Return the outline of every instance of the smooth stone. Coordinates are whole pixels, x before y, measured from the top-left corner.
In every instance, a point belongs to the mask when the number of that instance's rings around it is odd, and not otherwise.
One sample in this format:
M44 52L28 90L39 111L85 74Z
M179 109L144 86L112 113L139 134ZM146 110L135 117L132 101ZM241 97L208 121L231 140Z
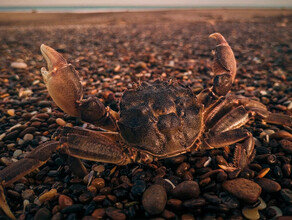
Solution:
M59 204L61 208L63 208L73 205L73 201L69 196L65 195L63 195L63 194L59 196L58 201Z
M63 119L59 118L57 118L56 121L57 124L61 126L65 126L66 124L66 123Z
M33 140L34 136L32 134L28 133L29 134L25 134L23 138L24 141L28 141Z
M15 116L15 110L13 109L8 109L7 111L8 115L13 116Z
M286 189L282 189L280 193L281 193L282 198L287 202L292 203L292 190L285 188Z
M21 194L21 195L24 200L28 200L32 199L35 194L33 190L31 189L28 189L24 190Z
M51 200L56 196L57 196L57 190L55 189L51 189L51 190L43 194L39 197L39 201L42 203L46 201L50 201Z
M195 181L185 181L179 184L173 189L172 193L174 197L184 200L189 199L196 198L198 197L200 193L200 189L198 183Z
M242 200L248 203L255 203L258 199L258 198L262 191L261 187L256 183L250 180L249 180L242 178L238 178L234 179L225 181L222 185L223 189L230 193L241 200Z
M244 216L245 217L250 220L256 220L260 218L260 215L258 211L258 208L253 208L245 207L242 209L242 213Z
M36 213L34 217L34 220L50 220L52 216L52 214L50 210L46 208L40 208Z
M102 219L104 217L105 213L105 209L103 208L98 208L96 209L95 209L91 215L93 217L97 218L98 219Z
M269 193L277 192L281 190L281 185L275 181L272 180L267 178L258 178L260 179L256 179L256 183L260 185L263 191Z
M15 150L13 154L13 158L16 158L22 154L22 150L16 149L18 150Z
M167 200L167 195L165 190L163 186L155 184L153 185L152 185L148 188L146 190L143 194L142 198L142 202L143 206L147 212L151 215L155 215L160 213L164 210Z
M83 205L81 204L73 204L73 205L66 207L60 211L62 212L60 213L66 214L73 213L77 213L82 211L83 209Z
M106 210L106 215L112 219L113 220L122 220L126 219L126 215L120 210L112 207L108 207Z
M204 206L206 204L206 200L203 198L197 198L195 199L185 200L182 204L182 206L190 209L195 208L199 206Z
M266 208L267 206L264 200L260 197L259 196L260 204L256 207L260 210L262 210Z
M91 185L95 186L97 189L101 189L105 187L105 180L102 178L95 178L91 183Z
M13 68L19 69L23 69L27 68L27 64L23 62L12 62L10 66Z

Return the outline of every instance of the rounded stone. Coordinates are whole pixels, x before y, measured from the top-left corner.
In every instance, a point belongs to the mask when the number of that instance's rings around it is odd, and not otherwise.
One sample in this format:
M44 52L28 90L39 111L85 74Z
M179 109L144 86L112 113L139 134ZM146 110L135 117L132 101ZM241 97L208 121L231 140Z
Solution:
M223 189L225 190L239 199L244 201L248 203L255 203L258 199L258 198L262 191L262 188L256 183L250 180L249 180L242 178L236 178L238 179L229 180L225 181L222 185Z
M64 196L63 194L59 196L58 201L61 208L63 208L73 205L73 201L69 196L65 195Z
M200 189L198 183L195 181L185 181L179 184L173 189L172 193L174 197L184 200L189 199L196 198L198 197L200 193Z
M264 192L270 193L277 192L281 190L281 185L275 181L272 180L267 178L261 178L256 180L256 183L260 185Z
M52 216L52 214L50 210L46 208L40 208L36 213L34 217L34 220L50 220Z
M155 184L153 185L152 185L148 188L146 190L143 194L142 198L142 202L143 206L147 212L151 215L155 215L160 213L164 210L167 200L167 195L165 190L163 186Z
M32 134L28 133L29 134L25 134L23 138L24 141L28 141L33 140L33 136L34 137Z
M16 150L15 150L13 154L13 158L16 158L22 154L22 150L18 149Z
M286 188L281 190L281 194L284 200L289 203L292 203L292 190Z

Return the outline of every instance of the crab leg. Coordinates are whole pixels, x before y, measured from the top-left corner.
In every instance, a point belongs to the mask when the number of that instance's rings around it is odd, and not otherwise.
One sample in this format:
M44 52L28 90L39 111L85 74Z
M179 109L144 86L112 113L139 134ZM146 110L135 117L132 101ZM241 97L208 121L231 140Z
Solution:
M74 67L70 64L68 64L64 57L59 53L50 47L42 44L40 49L42 54L47 62L48 70L43 67L41 70L46 86L50 95L54 101L63 111L72 116L79 117L83 120L98 126L103 127L110 130L116 130L117 128L115 121L116 120L109 109L106 109L102 102L101 102L96 98L91 98L84 100L82 100L83 95L82 86L77 72Z
M77 128L64 127L63 132L62 130L60 142L62 146L60 150L61 153L64 153L77 158L93 161L109 163L113 163L119 165L124 165L132 162L130 156L126 154L125 149L114 141L114 140L103 134L94 131Z
M39 167L45 163L50 159L52 153L58 149L59 144L55 141L51 141L44 144L36 148L32 151L24 158L12 164L0 171L0 206L5 213L12 219L16 219L12 213L6 201L3 188L4 187L9 185L31 172Z

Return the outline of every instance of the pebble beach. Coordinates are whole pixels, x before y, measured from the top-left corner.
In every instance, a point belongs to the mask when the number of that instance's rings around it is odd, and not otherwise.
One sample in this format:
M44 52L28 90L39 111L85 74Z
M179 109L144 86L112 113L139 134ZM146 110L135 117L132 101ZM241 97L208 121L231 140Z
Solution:
M218 31L226 38L233 50L237 61L237 75L231 93L248 97L264 103L270 111L292 116L292 10L228 9L200 9L195 10L100 13L0 13L0 170L12 163L25 157L27 153L50 139L58 127L73 126L99 130L93 126L66 114L56 106L48 94L39 69L47 65L40 52L40 45L45 44L57 50L77 69L84 89L84 98L96 96L107 106L118 112L120 98L125 90L133 88L142 81L153 82L158 79L167 81L173 79L192 89L193 93L197 94L204 89L212 86L212 50L217 44L207 36ZM246 124L244 128L250 131L255 139L256 156L246 169L240 172L226 172L217 165L231 163L235 145L226 148L188 153L171 158L156 160L149 164L130 164L126 166L120 166L83 160L88 173L84 178L79 178L70 171L66 156L55 152L48 162L30 174L5 188L5 193L9 206L17 219L25 220L36 219L70 220L79 219L85 220L104 219L180 219L184 220L265 219L292 220L292 127L268 124L256 119ZM9 219L1 209L0 219Z

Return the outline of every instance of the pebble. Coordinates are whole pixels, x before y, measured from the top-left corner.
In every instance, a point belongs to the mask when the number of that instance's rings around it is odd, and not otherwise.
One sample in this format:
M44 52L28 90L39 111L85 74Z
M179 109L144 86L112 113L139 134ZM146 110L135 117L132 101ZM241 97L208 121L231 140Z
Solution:
M122 220L126 219L126 215L120 210L112 207L108 207L106 210L106 215L112 219L113 220Z
M58 202L60 206L62 209L69 206L73 205L73 201L69 196L61 194L58 199Z
M259 184L263 191L267 193L272 193L277 192L281 190L281 185L275 181L267 178L259 178L261 179L256 179L256 183Z
M50 220L52 216L52 214L50 210L46 208L40 208L36 213L34 217L34 220Z
M260 210L264 210L267 206L264 200L260 197L259 198L260 202L259 206L256 207Z
M292 203L292 190L290 189L284 188L286 189L282 189L280 192L282 197L286 202L291 203Z
M95 186L98 190L99 190L105 187L105 182L103 178L96 178L92 180L91 185Z
M66 124L66 123L63 119L59 118L57 118L56 121L57 124L61 126L65 126Z
M25 141L29 141L33 140L34 136L32 134L28 133L24 135L23 140Z
M73 205L66 207L61 210L61 213L65 214L74 213L78 213L82 211L83 209L83 205L81 204L73 204Z
M257 201L259 196L260 195L262 190L260 186L256 183L250 180L249 180L242 178L236 178L238 179L229 180L225 181L222 185L223 189L230 193L241 200L242 200L248 203L253 203Z
M13 154L13 158L18 158L18 155L19 157L22 153L22 150L18 150L20 149L16 150L15 150Z
M14 109L11 109L7 110L8 115L13 116L11 117L15 116L15 110Z
M23 62L12 62L10 66L13 68L18 69L23 69L27 68L27 64Z
M281 146L283 149L285 151L290 154L292 154L292 141L286 140L285 139L280 141L279 141L281 145Z
M242 209L242 213L244 216L245 217L250 220L256 220L260 218L260 215L258 211L258 208L253 208L245 207Z
M199 206L204 206L206 204L206 200L203 198L198 198L194 199L186 200L182 203L182 206L187 208L191 209L195 208Z
M103 208L97 208L99 209L95 209L91 215L93 217L97 218L98 219L102 219L105 215L105 209Z
M174 197L179 198L183 200L189 199L196 198L198 197L200 193L200 189L198 183L195 181L185 181L179 184L173 189L172 193Z
M160 213L164 210L167 200L167 195L165 189L161 185L157 185L155 184L153 185L152 185L148 188L146 190L143 194L142 199L142 203L145 210L151 215L155 215Z
M43 194L39 197L39 201L42 203L46 201L52 200L54 197L58 195L57 190L55 189L51 189L51 190Z
M34 196L35 194L33 190L31 189L28 189L24 190L21 194L22 198L25 200L31 200Z

